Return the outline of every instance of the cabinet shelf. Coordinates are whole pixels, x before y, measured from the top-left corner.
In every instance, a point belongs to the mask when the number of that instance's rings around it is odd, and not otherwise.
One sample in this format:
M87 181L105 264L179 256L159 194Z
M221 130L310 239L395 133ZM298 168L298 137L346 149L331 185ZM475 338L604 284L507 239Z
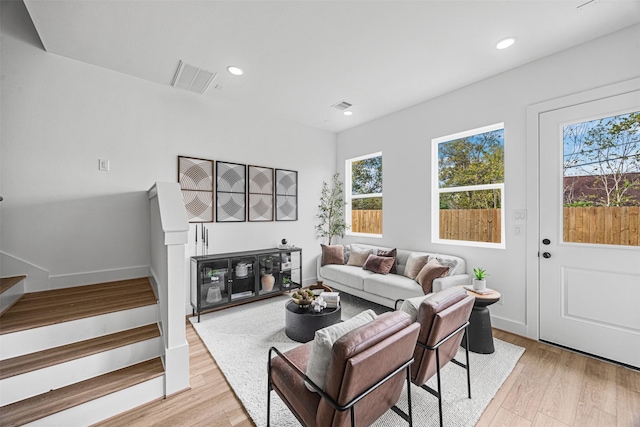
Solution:
M198 322L203 311L218 309L233 304L293 290L302 286L301 268L301 248L281 249L273 248L269 249L198 256L191 257L190 300L194 315L198 313Z

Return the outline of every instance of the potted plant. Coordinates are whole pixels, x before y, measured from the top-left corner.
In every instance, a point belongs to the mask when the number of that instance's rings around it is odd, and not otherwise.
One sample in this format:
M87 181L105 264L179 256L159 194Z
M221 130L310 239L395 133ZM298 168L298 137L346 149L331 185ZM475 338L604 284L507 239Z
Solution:
M476 290L482 290L486 289L486 278L488 275L484 269L480 268L474 268L473 288Z
M317 237L328 237L328 245L331 245L332 237L338 235L344 238L344 234L348 227L345 223L344 216L344 208L346 204L343 197L343 193L342 184L339 180L339 173L333 174L333 184L331 189L326 182L323 182L320 204L318 205L319 213L316 215L320 222L316 227Z

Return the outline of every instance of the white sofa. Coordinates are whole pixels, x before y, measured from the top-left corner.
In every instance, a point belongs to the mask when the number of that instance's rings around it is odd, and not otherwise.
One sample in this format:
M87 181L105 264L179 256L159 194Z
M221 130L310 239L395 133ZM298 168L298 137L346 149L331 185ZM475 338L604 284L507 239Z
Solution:
M428 254L431 258L435 257L439 259L458 262L446 277L438 278L433 281L432 292L437 292L443 289L455 286L471 284L471 276L466 273L466 263L462 258L451 255L397 249L397 273L383 275L355 266L330 264L322 266L322 254L317 257L317 278L332 288L394 309L395 300L424 296L423 288L414 280L403 275L408 256L412 253ZM389 250L394 249L363 244L352 244L355 246L366 249L373 249L375 255L378 249L383 250Z

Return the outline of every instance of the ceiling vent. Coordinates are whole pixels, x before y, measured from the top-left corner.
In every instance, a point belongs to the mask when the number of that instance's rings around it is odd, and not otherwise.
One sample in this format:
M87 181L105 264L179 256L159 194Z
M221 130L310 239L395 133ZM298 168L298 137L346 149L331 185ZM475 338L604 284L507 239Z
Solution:
M343 100L336 104L332 105L332 107L337 109L343 111L351 107L352 105L352 104L348 102Z
M172 86L196 92L202 94L204 94L214 79L218 75L215 73L201 69L186 63L181 60L173 80Z

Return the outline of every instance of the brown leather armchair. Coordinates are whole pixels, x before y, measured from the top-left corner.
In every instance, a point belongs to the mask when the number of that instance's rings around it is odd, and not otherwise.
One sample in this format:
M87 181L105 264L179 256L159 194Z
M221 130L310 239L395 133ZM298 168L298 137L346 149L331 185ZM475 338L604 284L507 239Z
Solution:
M468 397L471 398L468 344L466 339L464 340L466 356L466 365L454 359L468 325L475 298L467 294L463 287L453 287L441 291L426 299L419 306L417 320L421 327L414 353L414 362L411 368L412 382L438 398L440 421L440 426L443 426L442 402L440 370L450 361L467 370ZM437 390L428 387L426 383L435 373L437 377Z
M267 426L270 426L270 404L271 390L275 391L304 426L317 427L369 426L391 407L412 426L410 386L410 366L413 361L412 355L420 327L405 312L384 313L371 322L344 335L333 344L325 391L322 390L305 375L313 341L283 353L272 347L269 352L267 410ZM408 388L408 415L394 406L399 399L405 380ZM305 381L318 392L311 392L305 386Z

